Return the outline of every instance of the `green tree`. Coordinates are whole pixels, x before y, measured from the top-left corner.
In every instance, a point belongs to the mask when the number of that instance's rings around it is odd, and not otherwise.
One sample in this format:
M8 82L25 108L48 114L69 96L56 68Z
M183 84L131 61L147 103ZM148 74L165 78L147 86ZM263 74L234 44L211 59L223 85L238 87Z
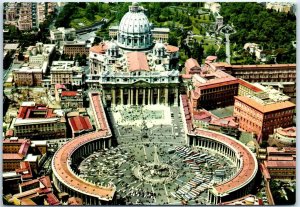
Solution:
M224 46L221 46L217 53L216 54L218 58L220 61L224 61L226 58L226 52Z
M214 46L211 45L206 51L206 56L212 56L216 55L216 48L215 50Z

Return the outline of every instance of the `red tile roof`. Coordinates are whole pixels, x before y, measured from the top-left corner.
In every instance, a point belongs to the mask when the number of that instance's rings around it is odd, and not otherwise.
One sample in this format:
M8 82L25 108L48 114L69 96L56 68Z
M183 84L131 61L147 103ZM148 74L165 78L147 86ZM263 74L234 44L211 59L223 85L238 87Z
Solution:
M104 44L106 43L101 43L98 45L94 46L90 48L90 52L92 52L100 54L106 53L104 52L108 49L108 45Z
M259 88L244 80L240 79L238 79L239 84L243 85L243 86L248 88L255 92L259 92L263 91Z
M13 153L3 153L3 161L8 160L22 160L24 156L16 153L11 154Z
M192 77L192 75L190 74L181 74L180 76L184 79L191 79Z
M68 200L68 205L83 205L82 199L77 197L70 197Z
M56 90L59 89L66 89L65 85L61 84L55 84L55 88Z
M46 199L50 206L51 205L60 205L60 202L56 196L52 193L48 193Z
M63 97L64 96L73 97L77 95L77 91L62 91L61 96Z
M33 177L31 167L29 162L27 161L23 161L25 162L20 162L20 168L15 170L17 172L15 173L21 174L23 180L24 179L28 179Z
M14 130L13 129L9 129L8 131L7 129L6 136L7 137L12 137L14 134Z
M30 142L25 142L21 144L18 154L20 154L24 156L26 156L30 145Z
M277 133L281 134L282 135L287 137L296 138L296 127L289 127L287 128L286 128L282 129L284 128L279 128L277 129Z
M201 70L201 68L197 60L196 60L192 58L188 58L190 59L186 60L185 64L186 74L190 74L191 70L191 69L195 69L196 68L197 70Z
M89 117L85 116L86 117L79 116L75 117L69 118L69 123L72 129L73 133L75 133L83 131L88 131L93 130L93 127L90 122Z
M147 59L147 56L142 52L130 52L125 55L127 55L127 59L128 67L129 71L134 71L143 70L150 71Z
M276 161L270 160L272 161L264 161L264 165L268 168L296 168L296 162L295 160L291 161Z
M179 50L179 48L175 46L169 45L165 46L165 47L167 51L168 52L172 53L180 51Z
M252 98L244 96L235 96L235 99L240 101L263 113L266 113L283 109L288 109L288 108L292 109L295 108L295 104L289 101L278 102L264 105L256 101Z
M43 176L39 178L39 181L47 188L51 188L52 186L51 181L49 176Z
M245 70L249 69L253 70L268 69L273 70L271 69L277 70L279 68L283 70L285 69L289 69L294 68L296 69L296 64L273 64L275 65L269 64L263 64L259 65L231 65L232 69L236 70L240 69L242 70L246 69Z
M217 59L217 56L207 56L206 60L209 61L213 61Z

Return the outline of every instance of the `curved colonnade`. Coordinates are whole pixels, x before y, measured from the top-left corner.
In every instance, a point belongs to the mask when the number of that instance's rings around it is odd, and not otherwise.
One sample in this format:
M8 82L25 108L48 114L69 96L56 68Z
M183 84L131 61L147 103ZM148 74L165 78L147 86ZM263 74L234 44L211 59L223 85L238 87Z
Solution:
M258 166L257 161L254 155L245 145L231 137L217 132L203 129L196 129L194 132L188 133L189 144L193 146L198 146L205 149L214 151L222 154L233 162L233 163L237 168L237 172L221 183L218 184L208 191L208 202L214 205L231 200L242 197L250 193L253 188L254 183L256 174L258 170Z
M97 150L110 147L112 134L108 124L103 106L101 100L101 94L96 92L89 93L90 102L90 106L92 109L94 114L96 127L96 131L76 137L65 144L55 153L52 161L53 177L54 184L59 192L66 192L73 196L81 198L85 204L89 205L112 204L114 200L116 189L114 185L106 186L99 186L93 183L79 177L71 167L72 163L78 163L82 157L85 157Z

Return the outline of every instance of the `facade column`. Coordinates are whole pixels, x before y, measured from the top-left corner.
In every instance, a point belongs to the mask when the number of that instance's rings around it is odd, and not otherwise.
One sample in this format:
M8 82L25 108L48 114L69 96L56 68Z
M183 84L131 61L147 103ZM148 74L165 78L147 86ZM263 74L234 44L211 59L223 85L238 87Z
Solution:
M128 92L127 105L130 105L130 89L126 89L128 90Z
M160 88L158 88L158 93L157 100L157 104L160 104Z
M165 105L168 105L168 88L165 88Z
M123 99L123 88L120 88L120 92L121 104L122 106L124 104Z
M147 89L143 88L143 105L145 105L145 100L146 90Z
M138 102L138 96L139 90L140 89L136 88L136 105L140 104Z
M150 91L151 93L150 98L151 96L151 102L149 103L153 104L153 90L152 87Z
M133 88L130 89L131 93L131 99L130 104L133 105Z
M115 89L113 87L112 92L112 105L115 105Z
M152 89L148 88L148 100L147 104L150 105L151 104L150 99L151 99L150 96L151 91L150 90Z

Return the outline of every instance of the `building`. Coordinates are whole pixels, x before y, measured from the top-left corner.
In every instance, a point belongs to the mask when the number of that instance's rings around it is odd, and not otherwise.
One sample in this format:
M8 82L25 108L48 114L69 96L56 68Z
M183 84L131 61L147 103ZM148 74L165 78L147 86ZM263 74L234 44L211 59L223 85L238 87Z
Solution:
M295 103L296 101L296 64L275 64L271 65L267 64L263 64L261 65L228 65L224 67L224 71L233 76L242 79L251 83L259 83L263 85L270 85L286 94L291 97L291 101Z
M109 35L110 37L115 39L117 36L119 26L117 25L115 26L110 26L109 29Z
M30 145L30 140L24 139L19 139L16 137L12 137L9 139L4 139L3 142L3 172L14 171L20 167L20 163L25 160L26 156L27 156Z
M46 62L41 65L39 64L29 64L25 63L21 65L14 64L12 71L13 71L13 79L16 87L17 86L41 86L42 82L43 75L43 71L46 71L48 66L47 62Z
M53 61L52 65L50 68L50 77L52 88L56 84L72 85L81 87L83 83L83 76L84 72L82 67L79 66L74 64L74 61Z
M55 53L55 45L51 44L36 43L36 44L37 45L28 47L26 52L24 54L24 62L20 62L16 61L15 62L12 67L13 76L14 82L16 86L41 86L43 77L46 74L49 64L51 64L52 59Z
M18 2L14 3L10 2L11 3L5 3L4 6L4 11L5 17L4 24L7 25L13 25L17 27L20 31L25 31L30 30L36 28L38 28L40 24L44 22L48 14L54 12L54 8L56 4L57 3L48 3L26 2Z
M4 187L3 190L3 195L10 194L14 194L19 193L19 185L22 181L21 180L21 175L17 173L14 171L9 171L7 172L3 171L2 174L2 178L3 186L9 186L9 188Z
M198 62L198 61L192 58L188 58L190 59L186 60L184 70L185 68L185 73L188 74L200 74L201 72L201 67Z
M14 21L17 17L17 3L15 3L9 2L11 3L7 3L7 5L5 9L5 18L6 16L5 22L10 22Z
M219 13L221 8L221 5L219 3L209 2L205 2L204 4L204 8L207 9L209 9L213 14L215 13Z
M236 122L234 117L228 117L220 118L216 116L207 110L202 109L200 110L192 111L192 115L193 125L196 127L203 128L219 132L234 137L238 138L240 134L239 131L238 127L238 123Z
M15 194L9 199L9 203L16 205L60 205L60 202L57 197L53 194L51 181L49 176L42 176L42 177L29 181L19 184L20 193Z
M61 105L62 109L66 109L73 108L71 109L83 108L83 94L81 89L80 89L76 91L61 91L61 94L59 91L59 101Z
M80 116L75 116L77 117L72 117L68 119L68 121L72 131L72 138L74 138L78 136L87 132L93 131L93 127L89 119L89 117L85 116L86 117Z
M262 92L263 90L255 85L248 82L242 79L239 79L238 82L239 82L239 86L238 95L241 96L245 96L249 95L251 96L255 94L256 93Z
M260 165L261 170L265 180L269 181L270 179L291 180L295 180L296 178L296 148L292 147L285 147L281 148L273 147L267 147L267 159L263 161Z
M257 136L257 140L260 144L263 141L267 141L269 135L272 134L275 128L284 127L289 127L293 125L293 116L295 108L295 104L289 101L283 101L270 98L268 94L264 93L260 93L253 96L236 96L234 106L234 115L237 119L240 129L244 130L248 132L253 132Z
M166 104L178 105L178 99L179 73L177 64L179 48L168 44L164 44L160 41L153 42L153 36L150 24L144 12L144 8L134 3L133 5L129 7L129 11L123 17L119 25L117 35L117 41L109 41L103 42L98 45L91 48L89 56L90 64L90 74L86 82L89 88L98 89L101 87L103 91L103 97L104 103L108 105L125 104L131 105Z
M264 54L263 49L259 49L259 45L255 43L246 43L244 46L244 50L247 50L250 54L254 54L256 58L256 60L258 60L264 62L267 60L266 57L265 52Z
M268 142L269 146L283 147L296 147L296 127L291 127L285 128L279 127L281 128L274 129L274 133L271 135L269 135L269 137Z
M61 138L66 138L66 121L62 112L49 108L44 105L35 104L35 102L23 102L18 112L18 116L13 123L15 136L17 136L21 138L26 137L34 140L41 140Z
M194 109L198 109L202 108L209 109L213 109L233 105L234 101L234 96L238 95L239 84L238 79L235 78L220 70L214 71L216 72L210 71L209 72L203 71L200 75L198 74L193 75L192 80L192 89L187 91L191 100Z
M87 57L88 57L89 53L90 45L83 41L82 42L74 41L65 41L64 43L63 50L63 54L68 55L70 57L76 58L75 57L77 54L81 56L84 55Z
M26 161L22 162L20 162L20 168L16 169L15 172L20 175L21 175L21 181L24 182L32 179L33 177L33 175L31 167L30 162Z
M60 28L55 28L51 30L50 31L50 38L51 42L56 44L62 41L73 41L76 37L76 30L74 28L70 28L58 27Z
M293 7L295 4L288 2L270 2L266 3L266 9L269 9L277 11L278 12L291 13L295 12L293 11Z
M164 42L168 42L169 35L170 29L168 28L155 28L151 30L152 34L154 39L157 40Z
M227 202L222 203L219 205L244 205L248 206L253 205L259 205L259 206L263 205L262 199L257 197L254 195L248 194L250 195L247 195L243 197Z

